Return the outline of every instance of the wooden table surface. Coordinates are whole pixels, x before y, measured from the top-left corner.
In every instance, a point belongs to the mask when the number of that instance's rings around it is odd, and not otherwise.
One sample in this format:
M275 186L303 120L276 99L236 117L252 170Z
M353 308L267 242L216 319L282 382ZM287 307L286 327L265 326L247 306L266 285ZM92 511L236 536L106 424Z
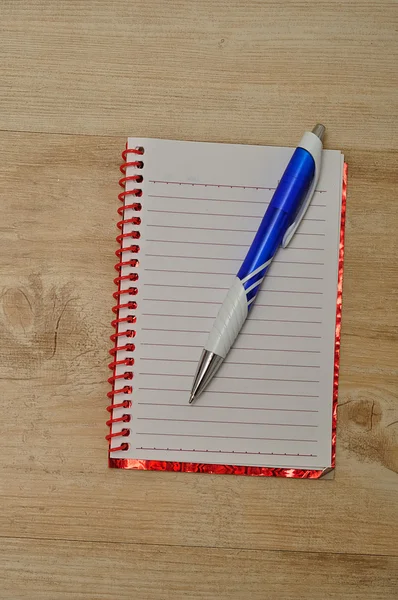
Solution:
M0 301L2 434L0 438L0 598L8 600L247 600L396 599L398 559L397 510L398 433L397 386L397 47L398 5L396 1L272 0L91 0L45 1L0 0L0 185L2 205L0 226L1 296ZM107 469L106 418L107 369L115 255L115 231L120 151L127 135L242 143L291 145L318 120L327 124L327 147L343 150L349 165L340 397L336 475L334 481L302 481L170 473L126 472Z

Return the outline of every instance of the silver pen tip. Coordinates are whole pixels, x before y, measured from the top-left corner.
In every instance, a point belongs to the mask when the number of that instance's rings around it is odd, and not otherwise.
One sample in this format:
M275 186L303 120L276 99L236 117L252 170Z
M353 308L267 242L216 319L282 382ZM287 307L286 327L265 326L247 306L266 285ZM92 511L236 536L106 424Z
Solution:
M325 126L321 124L318 124L313 128L312 133L314 134L322 141L326 130Z
M193 393L192 392L189 399L189 403L192 404L195 398L195 394Z

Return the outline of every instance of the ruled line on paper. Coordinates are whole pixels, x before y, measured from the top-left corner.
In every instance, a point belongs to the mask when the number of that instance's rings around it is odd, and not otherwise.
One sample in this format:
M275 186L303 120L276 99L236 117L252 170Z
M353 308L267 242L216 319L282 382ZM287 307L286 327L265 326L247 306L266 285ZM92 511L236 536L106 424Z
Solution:
M203 241L190 241L190 245L206 245L217 246L236 247L234 246L243 247L249 247L248 244L231 243L227 243L211 242L211 243ZM174 240L164 240L156 238L147 238L147 242L158 242L178 244L186 244L186 241ZM313 233L297 232L294 236L312 236L325 237L326 233ZM221 231L229 231L224 229Z
M283 397L304 398L313 399L317 399L320 397L317 395L301 394L289 394L285 393L281 394L276 393L254 392L250 392L250 396L262 396ZM139 390L157 391L161 391L180 392L186 394L190 393L190 389L162 388L152 387L140 386ZM220 390L214 391L210 390L206 393L211 394L217 394L243 395L248 396L247 392L231 391L227 390L221 391ZM146 405L146 403L141 403Z
M260 204L266 208L269 203L263 200L235 199L214 198L192 197L193 196L188 197L151 194L146 195L152 198L158 198L178 200L196 200L203 201L233 203L254 204ZM324 208L328 205L325 204L311 203L311 206L315 206L317 207ZM274 188L266 188L271 191L276 189Z
M199 271L171 269L163 269L147 268L146 270L149 272L162 272L173 273L204 274L206 275L210 273L207 271ZM322 280L325 278L321 277L313 277L289 276L267 275L267 280L273 278L277 278L290 279L288 278L297 279ZM231 276L236 273L232 272L212 272L211 275L226 275ZM296 264L322 264L320 263L293 263ZM293 264L291 263L282 263L282 261L278 261L282 264ZM207 289L214 289L211 285ZM201 289L204 289L201 285ZM273 262L278 262L277 260Z
M168 433L146 432L142 431L134 433L137 435L144 435L158 437L187 437L192 438L215 439L238 439L256 441L267 441L290 442L312 443L316 443L319 441L315 439L280 438L261 437L247 436L236 436L228 435L230 436L210 435L175 433Z
M282 427L297 427L297 423L276 423L262 422L258 421L252 422L227 420L207 420L195 419L167 418L145 417L137 417L137 420L151 421L174 422L179 422L202 423L225 424L231 425L235 424L246 425L275 426ZM315 424L306 424L300 423L299 426L304 427L316 428L319 426Z
M291 323L314 324L321 324L323 321L315 321L297 320L275 319L268 319L256 318L250 315L250 321L270 322ZM171 317L180 318L191 318L189 319L198 318L205 319L214 320L214 316L185 315L177 315L162 313L142 313L142 316L155 316L171 318Z
M293 338L310 339L321 339L321 336L307 335L301 335L279 334L251 332L241 332L239 336L250 336L273 337ZM175 332L180 333L196 333L203 334L208 332L201 330L185 330L154 328L145 327L140 330L143 331L165 331L173 333Z
M320 353L320 350L308 350L280 349L256 348L238 348L241 350L262 351L261 352L269 351L274 352L282 352L286 353L290 352L299 353ZM185 344L163 343L157 343L141 342L141 346L155 346L172 347L195 348L203 348L203 345L199 344L191 345Z
M302 457L317 457L317 454L281 453L260 452L256 452L244 451L246 452L236 451L213 450L187 449L162 448L150 447L142 447L137 447L138 450L152 451L151 450L157 451L190 452L211 453L234 454L257 455L279 456ZM286 466L284 465L278 465L281 466Z
M217 260L225 260L234 261L238 263L242 263L241 259L232 257L220 257L216 256L210 257L202 256L180 255L172 255L163 253L161 254L151 252L147 252L145 256L153 257L176 258L182 259L197 260L210 260L214 261ZM299 251L316 251L320 252L324 251L324 248L320 248L296 247L294 248L287 248L284 250ZM166 243L173 243L171 240Z
M235 185L221 184L203 183L183 181L177 181L155 180L151 180L150 178L149 182L154 184L179 185L186 185L192 187L198 186L203 187L215 187L219 188L240 189L266 190L272 191L276 189L275 187L252 186L248 185ZM327 190L315 190L315 193L325 193Z
M206 227L202 227L198 228L197 226L191 225L193 226L177 225L173 224L173 225L162 224L148 223L147 227L163 228L176 229L182 229L200 231L225 231L233 233L249 233L253 234L257 232L257 229L230 229L222 228ZM303 222L307 221L304 217ZM247 244L244 245L247 246Z
M146 287L166 287L169 289L179 288L192 289L197 289L201 290L206 289L221 291L229 290L229 287L225 286L224 287L216 286L187 285L175 284L165 284L145 282L144 285ZM295 294L297 293L322 294L323 292L300 290L280 290L268 289L266 290L259 290L258 294L261 293L291 293ZM269 279L269 277L266 278Z
M298 368L320 368L320 365L298 365L282 363L255 363L251 361L247 363L225 360L223 365L235 365L239 366L243 365L258 366L267 366L278 367L291 368L289 367ZM186 363L197 364L197 360L184 359L164 358L145 357L141 357L140 361L150 361L167 362Z
M242 189L265 190L269 190L271 191L277 189L274 187L252 186L238 185L218 184L190 182L184 181L177 181L155 180L149 180L150 183L158 184L175 185L186 185L192 187L198 186L209 187L225 188L236 189Z
M176 299L169 300L171 299L149 298L144 298L141 300L145 301L168 302L175 303L173 302L182 303L207 304L212 305L221 306L221 302L198 300ZM322 306L317 306L285 305L263 304L256 302L256 307L270 307L283 308L306 309L311 309L316 310L322 308Z
M219 291L230 289L226 287L212 286L180 285L154 284L156 283L145 283L144 286L147 287L166 287L169 289L181 288L190 289L201 289L199 290L207 289ZM322 295L323 291L315 291L293 290L278 290L269 289L265 290L258 290L257 295L261 293L278 293L299 294Z
M171 254L149 252L145 255L149 257L162 258L183 259L192 261L193 260L198 260L203 261L207 260L216 261L230 261L234 262L239 266L242 262L241 258L232 257L228 257L214 256L210 257L204 256L179 255ZM321 265L325 264L322 262L304 261L294 261L296 262L288 261L281 262L283 261L274 260L273 262L277 264L279 263L292 265L293 264ZM325 250L322 248L303 248L291 248L289 250L300 251L315 251L322 252ZM212 272L207 271L206 274L214 274L213 270ZM170 244L174 242L168 242ZM195 271L189 271L192 272L197 272ZM285 251L289 249L288 247Z
M294 265L296 264L314 266L324 266L324 262L302 261L285 261L273 259L273 264L281 264ZM196 274L199 273L209 275L219 274L223 274L234 275L234 272L224 273L217 273L206 271L202 271L200 272L192 270L187 272ZM155 271L174 272L170 269L159 269L147 268L146 271ZM238 263L242 262L237 259L226 259L228 260L232 260ZM173 256L169 256L169 258L177 258ZM215 260L221 260L219 259L212 259ZM189 259L189 256L185 257ZM164 254L160 256L165 256Z
M240 377L220 375L214 375L213 380L225 380L254 381L261 381L265 382L270 381L289 382L298 383L319 383L319 380L308 380L296 379L280 378L258 377L246 377L238 376ZM141 372L136 375L147 376L176 377L186 377L192 380L192 374L183 374L163 373L159 373Z
M147 209L147 212L150 212L162 214L174 214L182 215L214 217L215 216L224 217L249 218L261 218L261 216L254 216L246 214L230 215L219 213L211 213L206 211L205 213L201 212L193 212L173 210L155 209ZM325 219L322 219L305 217L303 218L308 222L325 222Z
M318 410L296 409L261 407L240 406L210 405L206 405L201 403L196 406L200 409L205 409L209 408L213 409L236 410L245 410L243 411L251 410L262 411L285 412L315 413L314 414L319 412ZM172 407L185 408L190 409L189 405L184 405L173 403L147 402L138 402L138 404L142 404L146 406Z

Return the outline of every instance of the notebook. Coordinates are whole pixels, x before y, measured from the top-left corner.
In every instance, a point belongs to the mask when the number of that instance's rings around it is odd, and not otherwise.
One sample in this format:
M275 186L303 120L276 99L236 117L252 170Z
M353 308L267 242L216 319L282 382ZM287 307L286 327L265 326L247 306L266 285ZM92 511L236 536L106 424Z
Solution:
M293 148L207 143L135 138L129 138L123 158L119 214L118 257L112 342L112 384L109 426L109 465L116 468L319 478L334 467L344 234L346 166L341 151L324 150L321 176L312 203L289 247L278 251L248 318L229 355L206 391L192 406L187 401L198 360L215 317L247 251L278 182L292 154Z

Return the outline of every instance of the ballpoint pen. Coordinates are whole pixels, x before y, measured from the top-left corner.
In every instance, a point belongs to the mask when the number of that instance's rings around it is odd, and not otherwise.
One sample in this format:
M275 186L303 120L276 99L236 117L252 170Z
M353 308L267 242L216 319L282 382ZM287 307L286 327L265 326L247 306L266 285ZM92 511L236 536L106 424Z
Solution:
M202 353L193 382L189 402L192 403L205 389L223 362L243 325L255 300L257 293L275 255L280 246L284 248L288 245L296 231L310 203L318 181L321 167L322 141L326 128L318 123L311 132L305 132L298 146L295 150L277 187L243 263L219 311Z

